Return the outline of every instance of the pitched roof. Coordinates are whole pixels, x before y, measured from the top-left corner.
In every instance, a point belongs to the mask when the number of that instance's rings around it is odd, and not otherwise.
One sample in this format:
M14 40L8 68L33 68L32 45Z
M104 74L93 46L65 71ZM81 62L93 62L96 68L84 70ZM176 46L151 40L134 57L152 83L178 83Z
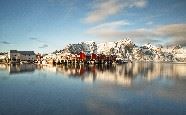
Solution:
M19 53L23 55L35 55L34 51L20 51L14 50L10 50L10 53Z
M34 51L18 51L20 54L25 55L35 55Z
M18 51L16 50L10 50L10 53L18 53Z

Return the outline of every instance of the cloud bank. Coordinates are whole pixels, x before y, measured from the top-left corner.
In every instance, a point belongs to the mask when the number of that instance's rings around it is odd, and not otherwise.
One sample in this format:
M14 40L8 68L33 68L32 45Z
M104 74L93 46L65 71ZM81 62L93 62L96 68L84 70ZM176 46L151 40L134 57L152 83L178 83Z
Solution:
M106 24L102 24L89 29L87 32L88 34L96 36L100 38L111 39L121 39L124 37L129 37L134 40L143 42L154 41L158 42L158 39L161 39L160 42L163 41L167 41L166 44L179 44L183 46L186 46L186 24L173 24L157 26L151 27L151 29L147 28L141 28L128 31L124 29L127 24L123 24L119 21L120 22L111 22Z

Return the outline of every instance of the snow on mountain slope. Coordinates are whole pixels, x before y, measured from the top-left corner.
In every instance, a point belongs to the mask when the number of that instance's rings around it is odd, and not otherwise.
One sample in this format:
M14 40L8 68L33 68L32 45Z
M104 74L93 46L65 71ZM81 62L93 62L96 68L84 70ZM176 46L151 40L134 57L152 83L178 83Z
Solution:
M80 53L82 51L88 54L92 53L110 55L115 55L119 57L124 59L125 58L132 57L133 60L142 61L186 61L186 51L179 45L174 46L170 47L156 46L149 43L138 47L128 38L127 39L117 40L119 41L109 42L97 43L93 41L89 41L83 42L76 44L69 44L66 48L69 53L76 54Z

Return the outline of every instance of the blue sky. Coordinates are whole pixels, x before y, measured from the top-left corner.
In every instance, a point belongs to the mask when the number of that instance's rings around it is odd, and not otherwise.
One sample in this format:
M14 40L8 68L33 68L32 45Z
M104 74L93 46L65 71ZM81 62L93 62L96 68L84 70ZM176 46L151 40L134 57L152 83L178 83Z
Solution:
M6 52L11 49L26 50L33 50L36 52L46 53L61 49L63 49L68 43L75 43L92 40L97 42L108 41L113 41L129 37L137 44L141 44L151 42L154 44L177 44L186 45L185 36L186 38L186 0L0 0L0 52Z

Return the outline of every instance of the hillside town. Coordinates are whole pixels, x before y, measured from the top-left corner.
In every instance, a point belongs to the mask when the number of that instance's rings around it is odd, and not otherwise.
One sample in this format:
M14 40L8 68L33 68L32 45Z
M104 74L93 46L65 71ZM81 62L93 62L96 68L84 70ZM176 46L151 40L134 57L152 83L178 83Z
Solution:
M35 54L34 51L23 51L11 50L8 52L0 53L0 63L27 63L48 64L113 64L115 63L120 64L128 62L133 62L137 61L144 62L142 61L149 62L186 62L186 51L182 46L178 45L166 47L162 46L163 45L156 46L149 43L139 46L135 45L129 38L113 42L109 42L97 43L93 41L82 42L80 43L67 45L64 49L58 51L57 49L54 53L46 54Z

